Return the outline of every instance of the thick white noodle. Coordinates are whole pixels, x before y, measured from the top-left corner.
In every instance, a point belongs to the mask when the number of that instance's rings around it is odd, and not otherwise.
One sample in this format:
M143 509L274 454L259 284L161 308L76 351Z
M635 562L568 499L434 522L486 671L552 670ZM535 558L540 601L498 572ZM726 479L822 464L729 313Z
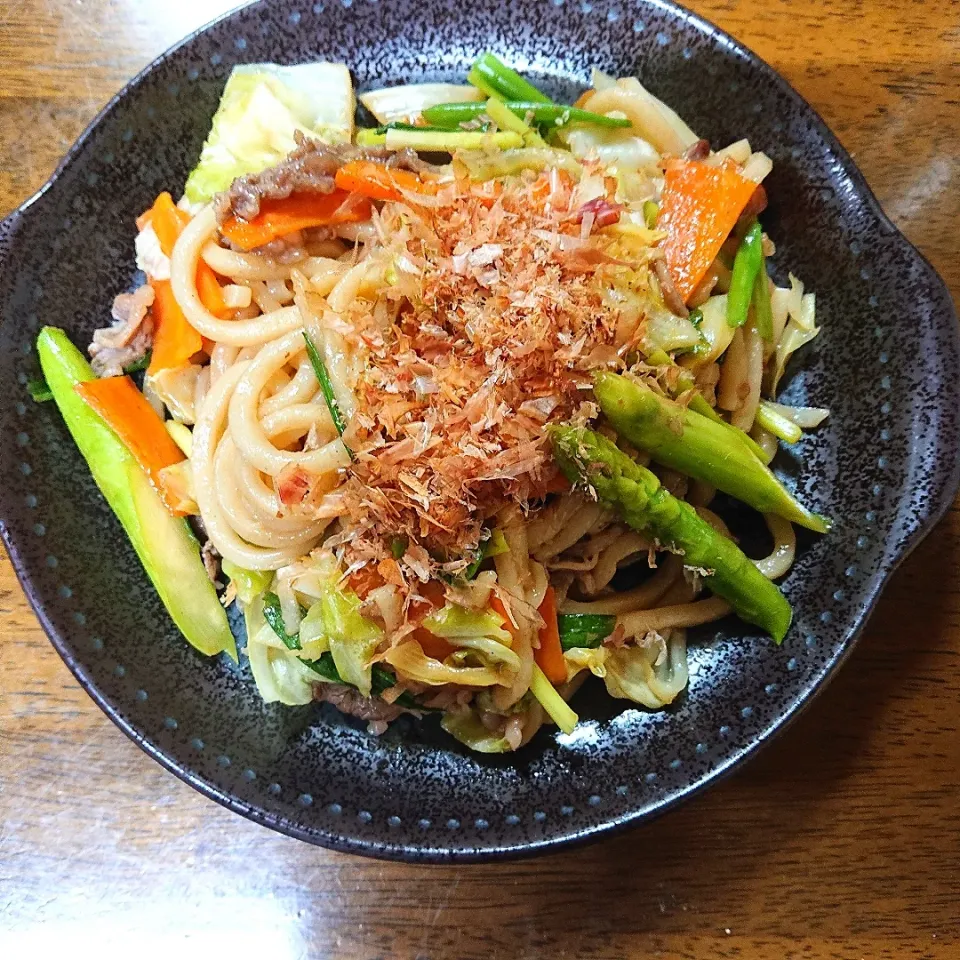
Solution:
M301 314L294 305L248 320L220 320L203 306L196 288L195 275L201 249L212 237L216 229L216 219L212 206L208 206L194 217L184 229L176 243L171 260L171 282L174 295L189 322L201 335L216 342L242 347L266 342L302 326Z
M760 572L770 579L776 579L787 573L794 561L796 546L796 535L791 522L775 514L765 514L764 518L774 541L774 547L768 556L755 562Z
M276 569L296 559L303 551L298 548L264 548L248 542L235 531L221 504L215 466L216 451L224 432L231 395L237 384L248 368L249 362L242 361L235 364L220 378L207 395L198 413L198 418L193 433L193 442L190 460L193 473L196 500L208 535L213 544L222 556L247 569L264 570Z
M294 359L306 346L298 329L266 345L246 369L244 376L237 383L230 401L230 427L232 436L241 454L251 463L264 472L276 477L287 465L296 464L311 473L319 475L348 465L349 457L340 439L332 440L317 450L305 451L282 450L275 446L259 416L260 397L269 379L275 371ZM324 406L316 403L313 407L316 422L323 422Z

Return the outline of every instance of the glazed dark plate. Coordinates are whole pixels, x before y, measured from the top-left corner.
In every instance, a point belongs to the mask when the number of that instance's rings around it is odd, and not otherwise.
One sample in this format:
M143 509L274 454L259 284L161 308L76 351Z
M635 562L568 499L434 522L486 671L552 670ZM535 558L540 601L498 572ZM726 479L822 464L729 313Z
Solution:
M3 537L25 591L58 652L94 700L145 751L202 793L257 822L313 843L367 855L418 861L475 860L533 853L593 837L654 815L709 783L751 754L805 705L849 652L890 573L942 515L956 491L960 368L957 321L948 293L928 263L886 219L850 158L816 114L770 67L711 25L665 0L629 3L516 0L360 0L320 3L274 1L249 6L211 25L156 61L115 99L82 137L45 189L0 225L0 508ZM134 219L162 189L178 190L197 156L231 65L264 60L294 63L355 53L349 64L360 88L416 80L462 80L472 59L490 48L568 102L586 85L591 64L617 75L635 74L715 145L745 136L774 159L765 225L777 244L777 279L789 268L816 291L822 334L791 368L785 400L831 407L829 421L776 463L807 505L837 520L828 537L802 539L800 557L784 583L796 620L781 648L737 620L693 633L689 689L670 710L654 714L608 698L599 683L588 684L574 702L584 721L570 737L546 731L515 756L488 758L462 750L431 721L400 723L379 740L328 707L290 709L263 705L245 668L197 656L176 632L72 443L53 404L34 405L24 384L37 370L32 344L41 324L64 326L79 345L107 318L113 295L133 284Z

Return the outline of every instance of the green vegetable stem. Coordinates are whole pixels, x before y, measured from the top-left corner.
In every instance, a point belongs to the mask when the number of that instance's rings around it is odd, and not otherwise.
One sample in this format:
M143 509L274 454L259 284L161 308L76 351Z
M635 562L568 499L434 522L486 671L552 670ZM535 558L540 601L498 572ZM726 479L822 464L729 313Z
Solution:
M780 413L766 401L761 401L757 411L756 418L758 425L785 442L792 444L800 440L802 436L802 429Z
M733 440L744 445L764 463L768 463L770 459L765 452L748 434L724 420L699 392L694 391L688 405L691 410L723 426ZM657 350L647 355L647 362L656 366L676 366L677 372L674 388L668 389L672 397L676 398L687 392L696 388L695 378L690 371L675 364L673 360L665 351Z
M659 396L646 386L614 373L602 372L595 376L595 394L602 411L619 434L635 446L646 451L659 463L706 482L764 513L774 513L819 533L829 530L829 520L806 509L787 491L768 468L739 439L731 435L729 424L721 424Z
M629 128L631 122L624 118L610 117L573 107L530 100L506 100L502 105L522 121L530 117L535 124L559 127L575 124L584 124L608 128ZM486 103L456 102L429 107L423 110L421 115L431 126L455 130L460 124L470 122L485 114L492 117ZM503 126L498 122L502 129L510 129Z
M761 248L760 253L760 262L752 294L752 301L756 326L757 331L763 340L769 342L773 340L773 326L771 292L766 267L766 261Z
M288 649L295 650L301 649L299 634L287 634L279 598L275 593L267 592L263 598L263 614L264 618L273 631Z
M467 75L468 82L484 92L488 96L497 96L508 101L536 102L550 104L550 99L516 72L504 64L493 54L488 52L479 57Z
M762 265L762 232L759 223L754 220L738 249L734 262L727 302L727 324L733 328L742 327L746 322L757 278Z
M594 649L600 647L604 639L612 633L615 627L616 616L592 614L560 614L557 619L561 646L564 651L576 648L589 648Z
M304 330L303 334L306 345L306 351L310 360L335 427L341 438L346 428L346 423L341 412L326 365L320 353L308 332ZM344 444L349 455L353 457L352 451Z
M766 578L732 541L723 536L699 517L693 507L665 492L654 474L631 459L607 439L585 428L558 426L551 429L554 452L561 469L570 481L591 489L601 501L614 509L631 527L654 537L666 548L683 553L685 565L705 571L705 584L714 593L727 600L741 618L764 629L779 643L784 639L792 618L790 606L776 585Z

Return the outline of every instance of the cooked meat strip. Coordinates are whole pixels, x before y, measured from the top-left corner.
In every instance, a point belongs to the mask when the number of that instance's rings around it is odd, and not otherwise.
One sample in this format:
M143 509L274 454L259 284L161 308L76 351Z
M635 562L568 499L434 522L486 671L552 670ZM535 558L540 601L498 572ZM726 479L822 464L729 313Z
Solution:
M676 315L685 318L689 317L689 311L677 290L672 277L665 261L657 259L654 264L654 269L658 280L665 305Z
M144 284L132 293L122 293L115 298L112 309L113 323L94 332L88 351L92 359L92 366L96 374L101 377L120 376L123 372L123 368L143 358L152 345L153 322L148 312L154 301L154 289L148 284Z
M684 159L700 161L706 159L710 154L711 147L709 141L705 139L700 139L687 148L683 155Z
M248 174L235 179L230 187L214 200L218 223L233 215L249 221L259 214L261 202L265 200L284 199L296 192L330 194L335 188L334 174L343 164L356 159L369 159L386 161L389 166L417 170L428 168L411 149L391 153L381 148L361 148L348 144L326 144L296 132L295 137L297 146L281 163L255 174Z
M362 720L390 722L407 711L402 708L376 698L365 697L352 687L336 683L319 683L314 685L314 700L330 703L342 712Z

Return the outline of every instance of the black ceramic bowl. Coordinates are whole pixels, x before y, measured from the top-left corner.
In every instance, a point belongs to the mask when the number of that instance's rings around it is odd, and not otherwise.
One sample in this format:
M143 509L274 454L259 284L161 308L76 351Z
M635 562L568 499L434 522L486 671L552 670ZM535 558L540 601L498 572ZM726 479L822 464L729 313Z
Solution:
M117 97L78 142L46 188L0 226L0 445L2 534L22 584L50 638L78 680L110 717L147 752L198 790L247 817L310 842L356 853L420 861L484 859L542 851L640 821L705 785L753 752L808 701L852 647L888 575L942 514L956 490L960 367L956 316L943 283L885 217L849 157L811 108L764 63L706 22L667 2L447 0L277 0L255 4L211 25L151 65ZM462 78L476 54L491 48L559 97L570 98L585 86L592 64L614 74L635 74L716 145L746 136L775 160L764 224L776 242L778 272L788 267L816 290L822 334L791 369L786 399L831 407L831 418L776 464L808 505L837 519L828 537L807 539L783 587L795 609L794 627L781 648L736 620L694 635L689 689L671 710L650 714L585 687L575 703L584 721L570 737L545 731L514 757L489 758L465 752L431 722L398 724L379 740L329 708L290 709L263 705L246 670L197 656L174 629L75 449L53 404L33 404L24 385L37 370L32 344L41 324L63 325L80 345L107 316L113 295L133 283L134 219L161 189L178 189L197 156L231 65L264 60L293 63L348 55L357 85Z

